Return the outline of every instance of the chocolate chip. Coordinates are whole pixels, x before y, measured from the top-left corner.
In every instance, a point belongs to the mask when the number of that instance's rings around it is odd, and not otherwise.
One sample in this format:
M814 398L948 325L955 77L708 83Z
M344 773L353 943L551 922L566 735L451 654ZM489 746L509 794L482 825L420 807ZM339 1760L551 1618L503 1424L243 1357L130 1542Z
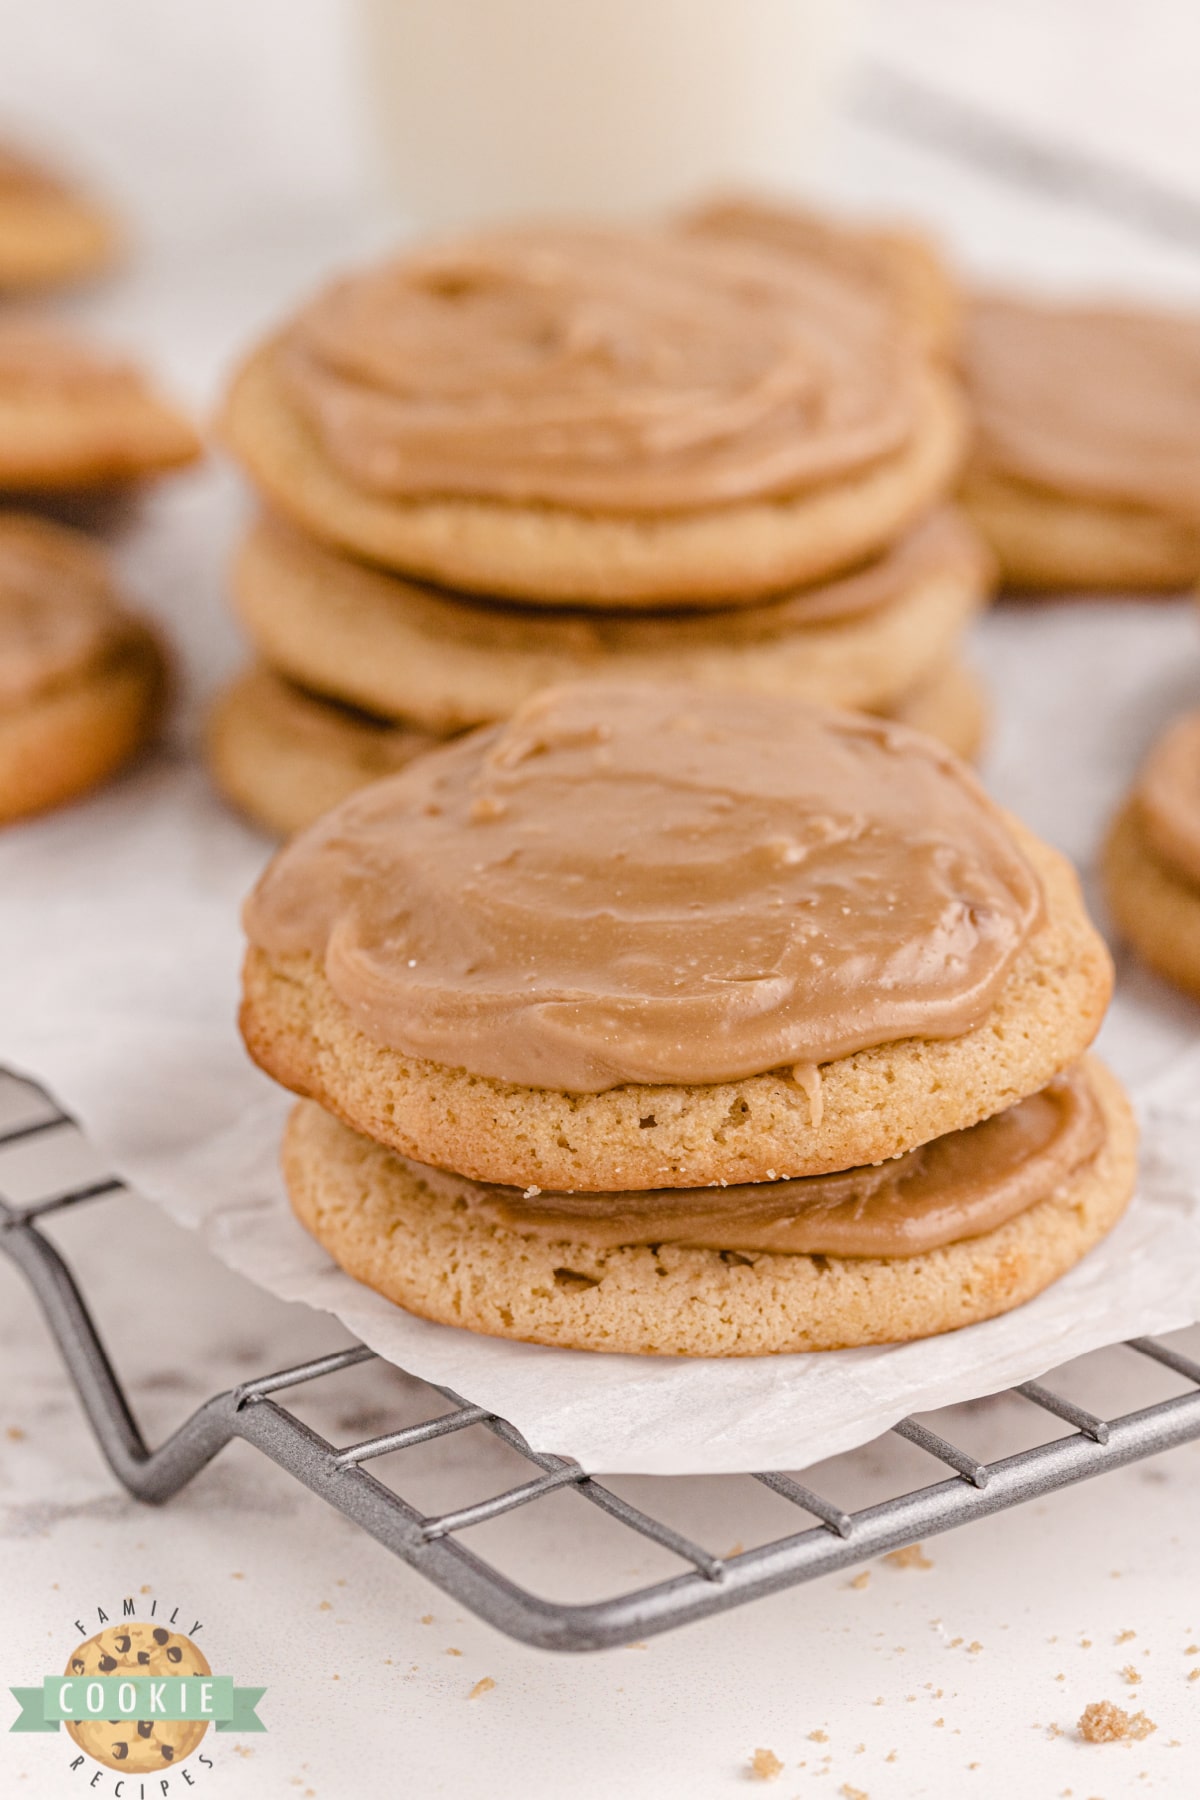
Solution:
M182 1649L178 1646L170 1646L167 1650L166 1654L169 1661L173 1663L179 1663L182 1659Z
M123 1760L127 1758L128 1754L128 1745L125 1741L120 1741L111 1746L111 1753L116 1760Z
M169 1744L164 1744L160 1746L160 1752L164 1760L168 1762L172 1761L175 1753L174 1747Z
M72 1659L71 1667L73 1672L78 1673L83 1673L85 1669L85 1664L83 1658L76 1658Z
M153 1635L155 1642L160 1645L166 1644L171 1634L163 1628L154 1628Z
M144 1739L151 1736L153 1728L152 1722L148 1721L137 1721L137 1728L138 1736Z
M102 1673L109 1673L117 1667L117 1662L115 1658L107 1654L101 1656L99 1663L99 1668Z
M144 1650L137 1653L137 1661L139 1665L147 1665L150 1660L150 1654Z
M116 1639L116 1648L122 1655L127 1654L131 1646L131 1639L128 1633L125 1633Z

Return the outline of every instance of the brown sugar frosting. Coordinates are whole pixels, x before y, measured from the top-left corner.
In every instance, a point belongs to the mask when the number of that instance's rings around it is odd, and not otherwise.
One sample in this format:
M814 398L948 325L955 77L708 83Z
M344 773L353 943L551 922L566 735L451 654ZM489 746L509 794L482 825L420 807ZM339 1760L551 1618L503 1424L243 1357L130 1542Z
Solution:
M435 1195L443 1185L465 1191L484 1219L527 1236L602 1249L635 1244L677 1244L713 1250L860 1257L915 1255L989 1232L1055 1191L1102 1148L1107 1132L1084 1067L1078 1065L1040 1091L974 1126L945 1135L886 1163L801 1179L723 1187L606 1193L555 1193L468 1182L423 1170L422 1177Z
M976 468L1062 494L1145 507L1187 520L1200 520L1200 318L1115 307L1052 306L997 297L980 300L970 309L965 354L968 385L977 421Z
M983 1020L1042 910L1039 882L970 772L932 741L894 724L772 698L750 698L701 690L584 683L540 692L507 723L469 735L348 801L278 855L246 904L247 935L266 954L319 956L332 989L368 1038L449 1067L526 1086L593 1094L626 1083L713 1084L795 1064L806 1077L813 1066L908 1036L954 1038Z
M81 538L72 537L36 519L0 514L0 707L29 702L93 665L128 635L131 626L113 595L102 557Z
M330 460L356 485L396 500L453 496L607 513L655 515L794 494L856 473L904 449L916 429L919 357L890 307L865 284L831 267L795 267L754 245L631 230L533 227L487 233L415 252L334 286L307 307L277 343L277 365L294 403L314 428Z
M1141 771L1134 793L1139 820L1153 851L1184 880L1200 888L1200 710L1176 720L1152 750Z

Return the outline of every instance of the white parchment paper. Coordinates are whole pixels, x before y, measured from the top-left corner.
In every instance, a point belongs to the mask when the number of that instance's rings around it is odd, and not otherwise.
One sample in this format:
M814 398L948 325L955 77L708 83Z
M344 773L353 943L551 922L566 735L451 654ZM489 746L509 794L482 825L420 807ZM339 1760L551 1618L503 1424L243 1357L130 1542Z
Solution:
M411 1318L343 1275L290 1218L275 1165L286 1099L247 1063L234 1027L241 942L237 908L270 847L227 812L206 785L186 722L182 739L146 767L83 804L0 838L0 916L6 949L0 1010L0 1062L41 1079L76 1113L119 1171L197 1231L214 1253L274 1293L328 1310L388 1358L509 1417L536 1447L574 1456L590 1470L683 1473L802 1466L866 1440L906 1413L994 1391L1109 1341L1200 1320L1200 1011L1128 963L1100 1048L1136 1093L1146 1132L1140 1195L1107 1242L1066 1278L1018 1313L938 1339L900 1347L733 1361L612 1357L495 1341ZM1088 868L1105 819L1150 738L1170 713L1200 699L1200 629L1187 606L1122 603L1006 608L983 624L974 653L994 692L998 727L987 774L999 796ZM177 495L133 533L124 553L131 575L188 648L202 690L221 660L216 571L231 509L227 485L219 505L203 485Z

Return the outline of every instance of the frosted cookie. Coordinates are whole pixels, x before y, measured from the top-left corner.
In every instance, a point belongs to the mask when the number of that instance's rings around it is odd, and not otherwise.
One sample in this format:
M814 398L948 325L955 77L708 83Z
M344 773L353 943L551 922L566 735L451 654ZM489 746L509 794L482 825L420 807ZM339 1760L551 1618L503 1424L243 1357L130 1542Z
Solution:
M410 725L381 718L311 693L261 664L243 673L221 694L211 714L206 739L207 762L216 785L238 810L270 833L285 838L308 826L356 790L401 768L416 755L446 741ZM987 705L978 676L954 661L933 673L894 703L884 715L931 735L967 761L978 755L986 727Z
M1042 1087L1086 1050L1108 1005L1112 970L1067 863L996 809L957 758L904 727L761 696L750 699L702 690L579 684L542 693L510 720L435 751L348 801L276 856L248 903L242 1029L253 1057L278 1080L404 1156L505 1185L592 1190L699 1186L811 1175L882 1160L989 1116Z
M947 355L956 350L961 333L963 307L959 286L934 245L923 233L898 226L885 226L836 217L789 202L748 195L730 195L714 199L682 218L681 226L687 232L757 243L800 261L837 268L883 295L930 350Z
M1200 711L1183 716L1169 729L1147 759L1132 794L1113 824L1104 853L1104 871L1108 902L1120 930L1150 967L1200 1000Z
M200 443L190 423L129 363L83 342L63 330L20 315L0 317L0 490L38 492L104 487L139 479L191 462L200 454Z
M456 589L535 602L606 607L733 605L816 581L875 555L945 492L959 467L964 429L957 393L871 286L831 267L795 266L758 246L665 233L543 227L492 233L420 250L328 289L250 358L234 382L224 413L225 436L270 504L319 539L367 560Z
M119 234L109 213L91 197L11 145L0 143L0 292L55 286L91 277L110 265L119 247Z
M812 1351L925 1337L987 1319L1026 1301L1075 1264L1116 1222L1133 1194L1137 1135L1128 1103L1113 1076L1088 1057L1050 1087L996 1116L883 1166L755 1187L615 1195L526 1195L417 1165L345 1127L310 1101L297 1107L287 1128L282 1165L298 1219L349 1274L415 1314L487 1334L592 1351L723 1356Z
M162 708L166 669L158 640L148 627L125 611L113 588L104 557L86 538L47 522L14 514L0 514L0 822L52 808L96 786L128 760L147 741Z
M770 602L716 612L630 613L523 607L475 601L351 562L275 521L260 521L242 547L233 572L234 606L264 660L314 692L443 734L508 716L531 694L562 680L604 678L616 681L686 679L745 693L778 694L873 710L886 708L944 664L990 593L991 557L972 528L948 508L931 516L862 570Z
M964 355L965 375L977 432L961 498L994 548L1008 584L1036 589L1177 589L1200 575L1200 318L1115 307L1053 305L996 298L977 301L970 310Z
M441 741L425 732L391 723L312 695L266 668L256 667L243 674L221 696L211 715L207 733L207 760L217 786L237 808L274 835L287 836L307 826L354 791L403 767L413 756Z

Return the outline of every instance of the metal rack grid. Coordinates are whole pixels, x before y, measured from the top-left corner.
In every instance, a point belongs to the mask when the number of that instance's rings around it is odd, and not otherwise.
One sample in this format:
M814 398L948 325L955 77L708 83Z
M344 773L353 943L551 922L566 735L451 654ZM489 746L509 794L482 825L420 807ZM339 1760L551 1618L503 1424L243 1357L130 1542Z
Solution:
M1038 1381L1008 1391L1073 1428L1069 1434L994 1461L982 1462L917 1420L903 1419L892 1430L953 1472L950 1477L848 1513L784 1472L762 1472L754 1478L818 1523L739 1553L719 1557L620 1496L567 1458L535 1451L510 1423L446 1388L437 1388L449 1407L430 1419L338 1447L309 1427L278 1396L376 1358L360 1344L240 1384L209 1399L155 1449L148 1448L79 1286L65 1258L39 1227L44 1218L127 1191L120 1179L108 1176L18 1204L0 1197L0 1245L24 1274L40 1303L104 1455L120 1483L138 1500L157 1503L172 1498L234 1438L249 1443L459 1602L513 1638L547 1649L578 1652L626 1644L854 1564L1200 1437L1200 1364L1153 1339L1133 1339L1124 1347L1193 1384L1194 1390L1108 1420L1094 1415ZM522 1587L462 1542L459 1533L564 1489L677 1557L687 1568L675 1577L598 1602L567 1604L544 1599ZM532 1466L529 1480L476 1503L428 1517L367 1470L373 1460L477 1425L485 1428ZM0 1133L0 1151L50 1132L78 1133L78 1126L40 1089L41 1116Z

